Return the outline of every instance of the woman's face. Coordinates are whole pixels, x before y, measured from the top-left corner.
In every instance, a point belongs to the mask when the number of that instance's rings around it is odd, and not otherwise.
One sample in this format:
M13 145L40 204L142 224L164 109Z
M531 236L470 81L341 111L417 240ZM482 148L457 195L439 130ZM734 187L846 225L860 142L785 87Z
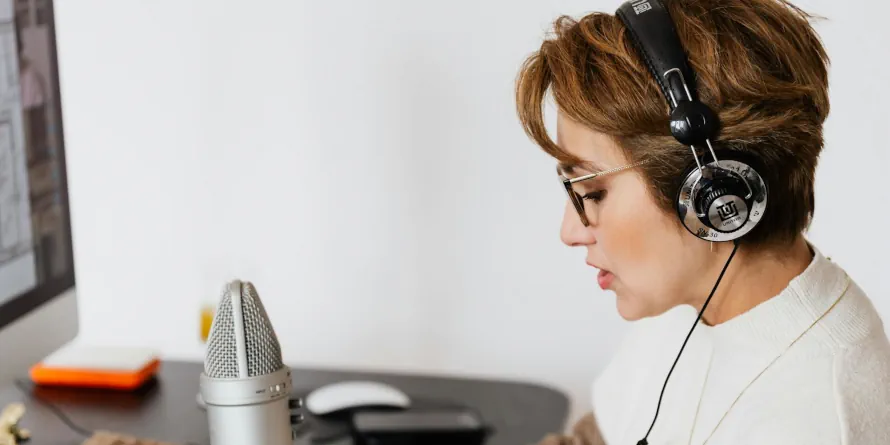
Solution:
M632 320L658 315L679 304L695 304L695 295L700 297L704 277L713 277L715 253L710 252L710 244L695 237L680 225L676 215L665 213L656 203L650 194L646 183L635 168L608 174L574 184L575 191L590 198L583 201L590 226L584 226L573 204L567 200L560 235L564 244L587 248L586 262L600 271L598 278L600 286L613 291L617 298L617 308L623 319ZM573 121L560 114L558 118L557 142L563 149L593 165L595 170L605 170L628 165L628 161L612 139ZM592 171L575 168L568 177L579 177Z

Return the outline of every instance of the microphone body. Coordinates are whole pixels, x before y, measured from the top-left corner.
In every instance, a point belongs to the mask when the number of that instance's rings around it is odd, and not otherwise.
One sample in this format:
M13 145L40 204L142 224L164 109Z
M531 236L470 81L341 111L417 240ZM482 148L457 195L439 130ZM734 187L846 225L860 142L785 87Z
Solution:
M211 445L291 445L295 439L290 409L291 371L282 361L280 347L267 315L251 282L233 281L226 286L209 334L205 368L200 377L200 394L206 406Z
M244 445L249 444L290 445L294 439L289 405L290 371L285 368L272 374L243 379L216 379L201 374L201 394L206 403L211 445Z

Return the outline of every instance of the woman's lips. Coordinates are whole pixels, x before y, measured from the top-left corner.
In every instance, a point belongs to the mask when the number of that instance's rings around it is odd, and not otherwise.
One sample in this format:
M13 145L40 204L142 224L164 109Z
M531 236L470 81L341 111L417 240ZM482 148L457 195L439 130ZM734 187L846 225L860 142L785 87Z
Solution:
M608 289L611 285L614 278L614 275L610 272L606 270L600 269L597 278L599 286L604 290Z
M588 265L599 270L597 278L598 283L600 287L604 290L608 289L611 285L614 279L614 275L609 271L598 266L590 262L587 262Z

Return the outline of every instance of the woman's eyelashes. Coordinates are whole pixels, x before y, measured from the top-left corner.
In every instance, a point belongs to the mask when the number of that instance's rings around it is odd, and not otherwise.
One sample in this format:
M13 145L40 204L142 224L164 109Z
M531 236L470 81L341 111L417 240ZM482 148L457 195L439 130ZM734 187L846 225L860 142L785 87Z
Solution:
M599 203L604 199L606 192L605 190L597 190L587 193L582 196L582 199L591 201L595 203Z

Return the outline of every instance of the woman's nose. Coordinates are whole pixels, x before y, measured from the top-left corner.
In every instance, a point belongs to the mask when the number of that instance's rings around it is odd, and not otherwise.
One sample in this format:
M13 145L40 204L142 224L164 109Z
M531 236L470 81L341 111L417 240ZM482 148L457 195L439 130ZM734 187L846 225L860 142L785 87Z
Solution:
M595 242L595 238L591 229L583 224L580 217L571 201L567 199L560 231L561 242L569 246L577 246L593 244Z

